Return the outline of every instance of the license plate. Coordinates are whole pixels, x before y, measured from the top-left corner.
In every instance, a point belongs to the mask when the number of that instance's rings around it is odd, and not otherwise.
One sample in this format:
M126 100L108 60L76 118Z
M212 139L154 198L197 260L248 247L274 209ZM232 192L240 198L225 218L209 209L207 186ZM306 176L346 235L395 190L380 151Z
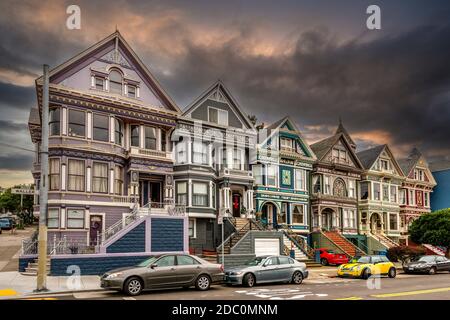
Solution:
M410 266L409 270L413 270L412 266L411 268Z

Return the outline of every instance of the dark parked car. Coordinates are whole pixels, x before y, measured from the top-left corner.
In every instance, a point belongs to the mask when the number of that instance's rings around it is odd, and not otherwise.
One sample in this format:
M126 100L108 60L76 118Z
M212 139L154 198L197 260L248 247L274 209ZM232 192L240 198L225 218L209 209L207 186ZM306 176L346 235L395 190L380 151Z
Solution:
M142 291L147 289L170 288L182 287L187 288L194 285L198 290L208 290L213 283L222 283L224 276L222 265L210 263L195 256L184 254L165 254L163 255L156 255L149 258L136 266L122 268L109 271L101 277L101 287L107 289L122 291L129 295L139 295Z
M427 255L419 258L418 260L407 263L403 268L405 273L423 273L434 274L440 271L450 271L450 260L442 256L436 255Z
M308 277L308 272L305 263L299 262L287 256L259 256L242 266L230 268L225 270L225 283L228 285L236 284L251 287L258 283L281 282L288 282L296 284L301 284L303 280Z

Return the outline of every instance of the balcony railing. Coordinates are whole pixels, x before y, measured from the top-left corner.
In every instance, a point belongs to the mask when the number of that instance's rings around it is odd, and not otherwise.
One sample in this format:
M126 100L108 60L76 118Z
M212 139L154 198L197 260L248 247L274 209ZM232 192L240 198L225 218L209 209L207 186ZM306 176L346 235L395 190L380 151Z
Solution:
M131 147L130 150L129 154L132 156L141 156L153 158L161 158L165 159L172 160L172 152L156 150L144 149L136 147Z
M231 176L229 175L236 176L240 176L244 177L253 178L253 174L252 171L246 170L240 170L234 169L224 168L220 170L220 176Z

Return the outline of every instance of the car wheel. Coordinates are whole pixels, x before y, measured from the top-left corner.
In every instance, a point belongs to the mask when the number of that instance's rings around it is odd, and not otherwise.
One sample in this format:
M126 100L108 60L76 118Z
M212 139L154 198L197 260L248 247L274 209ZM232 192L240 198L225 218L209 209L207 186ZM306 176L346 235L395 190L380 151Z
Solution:
M198 290L205 291L209 289L211 284L211 282L209 276L203 274L198 277L196 281L196 289Z
M250 273L245 275L243 280L243 284L248 287L253 287L255 283L255 278L253 274Z
M371 274L369 269L367 268L363 270L362 275L362 279L365 279L366 280L370 278Z
M436 274L436 268L435 267L431 267L429 271L429 274L432 275Z
M296 271L296 273L295 271L292 277L292 283L297 284L297 285L301 284L303 280L303 276L301 272L300 271Z
M322 258L321 261L321 265L326 266L328 265L328 260L326 258Z
M124 288L124 290L126 294L131 296L135 296L139 295L142 291L143 289L143 285L142 281L138 278L136 277L132 277L126 281Z
M389 278L395 278L396 276L396 268L392 267L389 269L389 270L388 274Z

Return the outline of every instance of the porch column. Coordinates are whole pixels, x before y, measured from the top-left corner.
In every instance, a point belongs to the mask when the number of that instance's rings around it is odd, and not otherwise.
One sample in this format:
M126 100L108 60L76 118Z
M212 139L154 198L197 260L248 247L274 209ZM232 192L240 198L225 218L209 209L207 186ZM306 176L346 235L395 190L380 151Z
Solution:
M254 210L253 201L253 191L254 190L250 189L248 190L247 191L247 202L248 206L247 208L249 212L253 211Z
M318 228L322 228L322 213L320 207L318 207Z
M188 181L188 207L191 207L192 205L192 181L190 178Z

